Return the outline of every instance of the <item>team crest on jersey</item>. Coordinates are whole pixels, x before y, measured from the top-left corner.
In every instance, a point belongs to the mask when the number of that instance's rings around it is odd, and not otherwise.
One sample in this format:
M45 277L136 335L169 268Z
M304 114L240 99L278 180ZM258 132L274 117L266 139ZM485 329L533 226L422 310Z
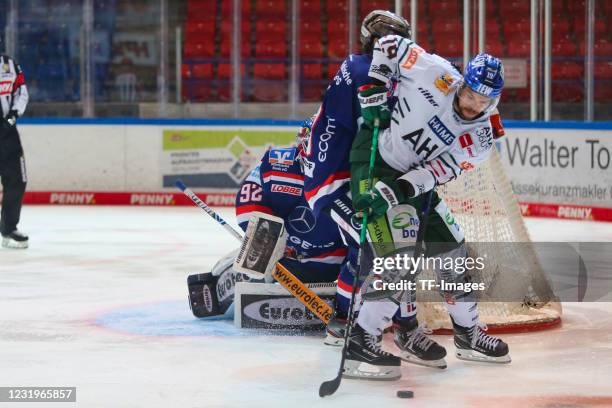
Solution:
M11 81L0 81L0 95L3 95L10 94L12 91L13 82Z
M444 74L437 78L434 82L434 84L438 90L440 90L444 95L448 95L450 91L452 85L454 81L453 77L448 73L444 73Z
M451 144L454 140L455 136L442 122L436 114L429 120L428 125L429 127L436 136L447 146Z
M309 207L303 206L298 206L291 212L287 219L290 226L296 231L303 234L307 233L311 231L315 228L316 224L316 219Z
M474 169L475 166L471 163L467 161L462 161L464 162L461 162L459 167L463 170L466 171L473 169Z
M473 150L474 148L473 144L474 146L473 140L470 134L466 133L467 134L464 134L459 137L459 141L462 149L468 153L469 157L474 157L476 156Z
M269 163L273 165L288 166L292 165L295 159L295 148L276 148L270 150L269 155Z
M10 72L10 68L9 64L5 63L2 66L2 73L6 73L5 74Z
M419 54L423 53L424 51L425 50L415 44L411 48L408 56L405 61L401 66L401 67L406 69L407 70L411 69L417 61L418 59Z

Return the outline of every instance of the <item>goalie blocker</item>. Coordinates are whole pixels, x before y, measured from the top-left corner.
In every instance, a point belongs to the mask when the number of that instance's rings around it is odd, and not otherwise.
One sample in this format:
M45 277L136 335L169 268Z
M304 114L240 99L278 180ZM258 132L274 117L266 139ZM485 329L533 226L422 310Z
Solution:
M247 228L239 251L234 263L234 270L240 272L257 279L264 278L266 282L272 282L272 273L274 272L276 263L282 258L286 247L287 235L282 218L255 211L251 213Z

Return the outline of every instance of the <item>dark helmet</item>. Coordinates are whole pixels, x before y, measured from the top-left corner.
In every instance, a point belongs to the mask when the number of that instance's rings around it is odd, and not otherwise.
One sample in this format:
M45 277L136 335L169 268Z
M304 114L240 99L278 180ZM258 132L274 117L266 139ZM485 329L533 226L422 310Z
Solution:
M360 33L360 40L364 53L372 54L373 47L375 40L389 34L396 34L409 39L412 37L412 30L410 25L406 19L389 11L383 10L374 10L365 17L362 23Z

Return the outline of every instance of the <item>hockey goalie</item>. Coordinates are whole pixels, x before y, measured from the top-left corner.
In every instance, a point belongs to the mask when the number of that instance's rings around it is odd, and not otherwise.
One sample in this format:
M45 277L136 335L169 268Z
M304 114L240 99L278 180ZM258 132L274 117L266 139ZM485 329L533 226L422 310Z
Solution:
M273 282L272 273L277 261L304 283L335 282L341 270L350 268L350 260L357 256L350 256L341 238L336 225L326 213L315 217L303 195L303 170L300 151L301 141L309 136L312 122L309 118L302 125L298 133L298 147L269 149L241 185L236 196L236 215L239 226L246 232L242 247L224 256L209 272L188 276L190 305L193 313L197 318L224 314L233 302L236 282ZM349 307L345 301L338 302L340 308Z

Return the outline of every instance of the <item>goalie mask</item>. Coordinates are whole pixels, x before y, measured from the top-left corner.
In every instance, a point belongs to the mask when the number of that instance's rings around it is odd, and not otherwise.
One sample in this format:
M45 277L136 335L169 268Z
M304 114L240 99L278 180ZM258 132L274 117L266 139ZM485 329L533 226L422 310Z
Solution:
M297 157L303 172L304 170L304 159L310 155L311 148L310 144L312 127L316 115L313 116L304 120L301 125L296 136L297 152Z

